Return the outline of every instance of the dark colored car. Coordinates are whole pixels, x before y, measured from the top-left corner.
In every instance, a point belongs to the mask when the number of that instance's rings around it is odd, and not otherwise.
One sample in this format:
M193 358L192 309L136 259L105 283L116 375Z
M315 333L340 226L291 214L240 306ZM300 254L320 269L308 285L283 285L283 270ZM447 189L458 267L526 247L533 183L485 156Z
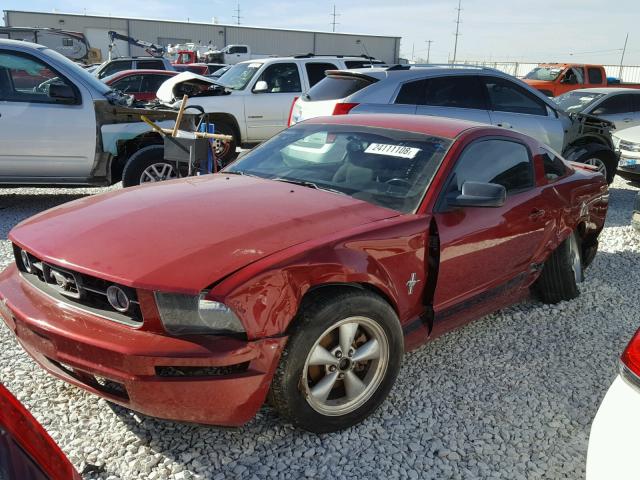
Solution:
M114 74L101 80L111 87L122 92L133 96L136 100L143 101L150 101L156 99L156 93L161 85L169 78L179 73L175 71L149 70L126 70Z
M403 352L481 316L527 297L532 291L549 304L577 297L584 270L595 256L608 205L608 188L604 177L587 166L568 163L531 138L506 129L463 121L421 116L352 115L313 119L281 132L217 174L175 180L77 200L42 213L17 225L9 234L17 260L0 275L0 314L26 351L52 374L109 400L150 415L177 420L237 426L251 419L268 396L279 413L300 427L317 432L342 429L365 419L384 401L398 374Z
M26 409L4 386L0 383L0 480L79 480L82 478L62 451L39 423Z
M205 64L198 64L194 63L192 64L173 64L174 67L177 72L183 72L187 71L201 75L209 75L209 67Z
M103 63L92 72L97 78L102 79L124 70L162 70L175 71L174 67L168 59L156 57L119 57Z

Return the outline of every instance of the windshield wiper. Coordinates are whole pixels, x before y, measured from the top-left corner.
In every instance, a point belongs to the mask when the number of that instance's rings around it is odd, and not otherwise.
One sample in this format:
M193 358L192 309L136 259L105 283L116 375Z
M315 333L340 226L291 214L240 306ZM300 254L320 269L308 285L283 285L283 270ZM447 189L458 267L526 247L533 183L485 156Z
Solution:
M325 191L342 195L346 195L344 192L334 189L328 187L324 187L320 186L315 183L309 181L279 177L274 177L276 178L271 178L271 180L289 183L300 186Z

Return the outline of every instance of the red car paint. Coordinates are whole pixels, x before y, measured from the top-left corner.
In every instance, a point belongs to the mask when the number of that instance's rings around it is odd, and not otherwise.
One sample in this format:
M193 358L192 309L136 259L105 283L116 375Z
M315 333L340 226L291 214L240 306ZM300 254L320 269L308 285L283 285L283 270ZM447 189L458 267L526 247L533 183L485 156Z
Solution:
M551 183L544 174L538 142L513 131L455 120L418 116L355 115L312 119L308 123L345 124L389 128L455 139L415 215L403 214L348 197L279 182L223 173L134 188L71 202L38 215L13 228L9 237L16 245L51 264L136 288L145 322L137 328L118 324L54 301L26 283L14 265L0 275L0 312L25 349L54 375L141 412L165 418L228 425L240 425L252 417L263 402L287 336L287 329L307 292L328 285L365 285L382 295L395 309L405 332L405 346L409 350L457 326L525 297L545 258L576 228L586 240L595 240L605 222L608 192L603 176L569 166L567 175ZM434 205L461 151L477 138L510 137L528 146L534 158L536 187L510 196L500 208L467 208L438 213ZM248 334L246 340L207 336L171 337L162 327L151 290L196 294L209 287L208 298L224 303L236 313ZM156 375L156 366L227 366L249 361L245 372L202 378L164 378ZM112 395L97 384L93 376L104 377L124 385L127 397ZM411 295L405 284L414 272L419 282ZM62 363L73 367L73 377Z
M102 80L106 83L106 84L115 88L118 88L117 83L125 79L133 76L152 77L165 77L167 79L178 74L179 71L142 69L136 70L126 70L118 72ZM156 99L157 87L155 90L143 91L128 91L124 93L132 95L136 100L143 101L150 101Z
M68 459L46 431L28 411L4 386L0 383L0 478L13 479L48 480L79 480L82 478Z

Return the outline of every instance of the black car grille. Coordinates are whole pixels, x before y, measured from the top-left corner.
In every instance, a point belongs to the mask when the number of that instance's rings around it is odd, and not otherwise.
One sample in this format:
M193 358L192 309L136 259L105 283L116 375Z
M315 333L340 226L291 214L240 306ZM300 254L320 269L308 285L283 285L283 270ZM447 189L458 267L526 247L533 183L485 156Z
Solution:
M115 321L135 326L142 324L142 316L136 290L131 288L47 263L14 245L14 253L17 266L25 279L32 285L55 299L97 315ZM111 286L117 286L124 292L130 301L128 310L124 311L117 311L108 300L107 289ZM21 258L24 253L26 259ZM29 266L24 264L28 260Z

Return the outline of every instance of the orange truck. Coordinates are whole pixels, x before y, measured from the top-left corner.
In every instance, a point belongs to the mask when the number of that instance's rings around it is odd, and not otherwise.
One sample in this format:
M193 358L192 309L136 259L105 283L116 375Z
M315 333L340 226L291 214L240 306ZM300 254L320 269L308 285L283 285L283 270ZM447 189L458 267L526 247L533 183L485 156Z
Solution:
M623 83L617 80L611 81L607 78L605 70L602 65L596 65L572 63L548 63L538 65L525 76L523 80L532 87L538 90L542 93L550 97L554 97L572 90L584 88L620 87L633 88L640 88L640 84L634 83Z

